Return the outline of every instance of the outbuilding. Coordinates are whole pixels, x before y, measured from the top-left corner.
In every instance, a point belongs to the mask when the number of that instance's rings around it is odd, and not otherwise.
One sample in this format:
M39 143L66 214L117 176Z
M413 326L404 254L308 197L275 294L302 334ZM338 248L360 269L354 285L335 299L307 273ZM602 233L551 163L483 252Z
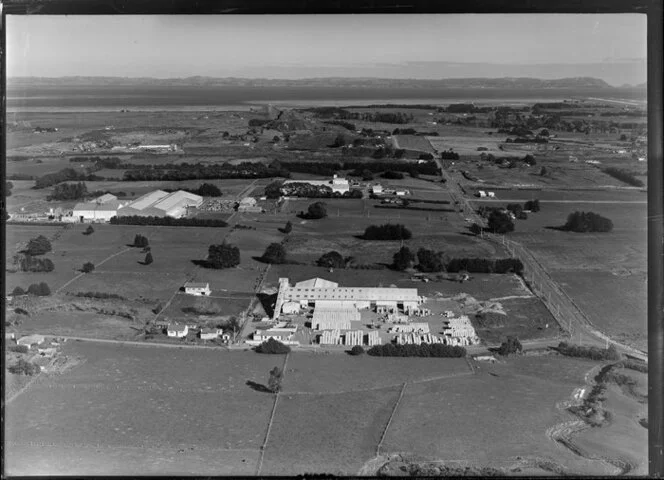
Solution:
M185 293L187 294L199 296L210 296L211 292L209 285L209 283L187 282L184 286Z
M182 338L187 336L188 332L188 326L186 325L173 324L168 326L167 330L167 334L169 337Z

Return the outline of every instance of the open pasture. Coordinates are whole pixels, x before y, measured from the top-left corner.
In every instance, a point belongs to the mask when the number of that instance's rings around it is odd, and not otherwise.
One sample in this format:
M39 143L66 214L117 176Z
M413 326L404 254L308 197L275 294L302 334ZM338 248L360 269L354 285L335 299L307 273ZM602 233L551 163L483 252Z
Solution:
M409 281L413 288L418 288L420 294L425 296L433 300L441 297L445 298L460 294L467 294L480 301L485 301L494 300L502 302L504 297L525 296L531 296L532 294L525 286L522 280L516 274L471 274L471 279L462 283L454 281L446 280L431 281L426 283L419 281ZM427 274L434 277L437 273Z
M517 463L518 458L542 458L552 461L571 473L586 474L605 472L597 462L586 461L554 443L545 433L547 429L561 422L571 420L571 416L557 410L556 403L572 394L573 389L583 384L583 375L590 367L587 363L579 362L581 368L575 368L573 362L564 358L560 364L543 365L538 357L523 360L539 363L539 371L528 374L519 374L504 370L501 366L480 366L477 375L442 380L408 386L385 440L384 452L410 452L435 460L482 466L507 467ZM563 370L575 371L574 378L562 379L546 372L558 372ZM496 373L488 376L487 371Z
M436 378L449 378L473 374L465 359L461 358L407 358L362 356L358 357L346 355L298 352L290 356L283 385L285 395L298 393L321 394L335 394L366 391L397 387L406 382L421 382Z
M477 206L484 205L498 206L504 203L520 203L530 200L540 199L542 213L546 213L546 204L550 204L556 208L555 204L567 205L569 209L575 208L576 203L592 205L607 203L608 204L623 204L645 205L647 201L647 192L636 189L586 190L553 190L539 189L499 189L494 191L495 199L481 198L475 198L471 201Z
M464 156L470 156L479 158L480 151L477 149L481 147L486 148L485 153L496 155L505 155L498 147L505 141L504 135L500 134L494 134L490 136L484 133L484 129L477 129L469 127L457 127L445 126L440 137L426 137L432 147L440 152L451 149L457 153Z
M126 456L134 467L143 467L134 456L140 448L148 470L158 473L174 473L170 468L180 469L176 462L171 463L166 459L193 456L202 461L196 463L189 461L191 469L187 474L211 473L211 466L215 466L217 474L234 472L253 473L257 451L263 441L273 402L273 396L249 388L247 381L264 383L270 368L274 366L275 359L246 352L223 353L219 350L116 346L79 343L64 346L66 354L84 357L84 363L63 375L44 378L23 395L21 401L12 404L6 411L6 437L12 445L7 453L12 460L9 471L20 471L34 475L44 463L35 463L23 445L32 442L49 444L69 456L80 446L95 446L98 451L111 452L100 465L89 464L81 473L94 474L127 471L123 464ZM156 462L155 454L162 454L165 462ZM228 466L223 462L227 458L234 461Z
M91 311L80 311L65 309L57 310L43 310L23 317L19 327L22 334L35 334L60 336L70 336L124 340L135 340L137 335L143 331L143 323L116 316L104 315ZM69 297L62 301L73 304L76 300Z
M562 270L554 272L552 276L563 288L594 325L600 330L615 339L643 350L647 350L647 286L645 274L641 274L626 276L618 275L605 271L594 271Z
M261 472L266 475L295 475L307 473L328 473L340 475L354 475L368 459L372 458L399 393L399 386L381 390L333 395L291 395L286 392L280 395Z
M244 295L234 294L228 294L221 298L206 298L206 308L218 312L213 315L199 315L187 310L191 308L196 308L201 305L200 300L203 297L197 297L184 294L180 294L176 295L171 303L161 315L161 317L175 322L182 323L186 320L204 324L209 321L213 322L217 321L221 317L238 316L247 309L249 303L253 296L245 293Z
M395 148L425 152L434 153L434 149L428 139L422 136L412 135L395 135L393 138Z

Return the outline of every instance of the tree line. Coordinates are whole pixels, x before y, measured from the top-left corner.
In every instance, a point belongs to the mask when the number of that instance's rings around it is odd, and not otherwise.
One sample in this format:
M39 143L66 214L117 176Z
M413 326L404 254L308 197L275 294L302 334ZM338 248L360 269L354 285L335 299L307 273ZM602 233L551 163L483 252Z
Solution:
M227 222L219 219L184 218L163 217L149 216L115 216L110 219L110 223L114 225L142 225L165 226L196 227L224 227L228 226Z
M453 346L441 344L429 344L425 343L418 345L414 344L398 345L390 343L383 345L375 345L368 349L366 353L372 356L397 357L427 357L450 358L466 357L466 348L459 346Z

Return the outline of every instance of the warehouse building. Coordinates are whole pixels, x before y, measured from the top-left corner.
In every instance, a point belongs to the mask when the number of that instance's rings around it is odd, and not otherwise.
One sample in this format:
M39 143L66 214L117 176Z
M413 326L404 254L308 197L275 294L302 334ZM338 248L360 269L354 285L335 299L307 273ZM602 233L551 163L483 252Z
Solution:
M72 221L79 222L108 222L113 216L117 216L119 209L123 208L123 205L116 196L107 193L89 202L84 202L76 204L72 211Z
M197 207L203 203L203 197L181 190L170 193L161 190L157 190L142 196L125 206L120 213L118 211L119 216L143 216L170 217L179 218L185 216L188 208Z
M288 309L290 313L293 309L293 303L298 303L301 308L314 307L314 316L317 309L348 312L349 311L363 309L379 309L386 312L390 310L400 310L407 314L417 311L419 305L425 301L424 297L419 296L416 288L350 287L339 287L338 283L333 282L320 278L316 278L297 283L291 287L288 278L279 278L279 290L275 304L274 319L278 318L285 304L289 304Z

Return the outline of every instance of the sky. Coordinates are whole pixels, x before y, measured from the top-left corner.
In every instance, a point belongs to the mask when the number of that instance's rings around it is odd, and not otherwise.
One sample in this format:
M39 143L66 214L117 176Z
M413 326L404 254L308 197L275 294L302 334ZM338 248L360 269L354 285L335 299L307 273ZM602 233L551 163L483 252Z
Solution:
M582 72L589 64L605 76L615 76L620 69L611 67L607 73L607 65L637 65L644 71L646 52L646 16L637 14L530 14L453 14L437 15L429 14L342 15L98 16L7 16L7 77L28 76L56 77L65 76L116 76L165 78L195 76L282 78L299 78L329 76L367 76L403 78L441 78L470 76L511 76L509 66L536 74L541 70L541 78L548 78L558 70L550 65L572 65L570 72Z

